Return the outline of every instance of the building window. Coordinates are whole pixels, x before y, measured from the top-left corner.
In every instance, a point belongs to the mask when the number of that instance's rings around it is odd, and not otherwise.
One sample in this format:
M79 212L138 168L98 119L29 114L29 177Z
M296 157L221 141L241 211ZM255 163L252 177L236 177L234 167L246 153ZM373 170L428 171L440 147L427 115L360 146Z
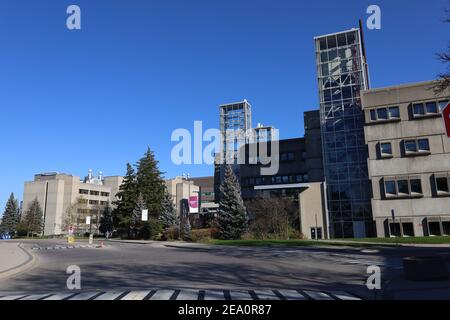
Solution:
M425 110L427 114L431 113L433 114L437 114L439 112L437 104L434 100L433 102L427 102L425 105Z
M385 193L385 198L404 197L422 197L423 193L420 179L415 177L411 177L409 178L387 179L384 181Z
M85 195L89 194L89 191L84 189L79 189L79 194L87 194Z
M385 190L386 196L395 196L397 194L396 190L396 186L395 181L385 181Z
M449 176L445 174L441 175L435 175L435 184L438 197L439 196L449 196L450 194L450 185Z
M95 191L92 190L89 192L91 196L92 195L98 196L100 194L99 191Z
M410 182L410 190L411 194L415 194L419 195L423 194L421 184L421 180L419 179L411 179Z
M280 156L280 160L283 161L293 161L295 159L294 154L293 152L288 152L290 153L282 153Z
M409 193L408 180L399 180L397 181L398 193L400 195L408 195Z
M101 196L105 197L109 197L110 193L106 192L101 192Z
M387 110L386 108L381 108L377 109L377 120L386 120L388 119L388 115Z
M380 143L380 153L381 157L392 157L392 147L390 142L385 142L387 143Z
M420 103L415 103L412 105L413 117L416 118L427 116L439 115L440 111L441 103L445 101L436 102L438 101L428 101L430 102ZM439 103L439 108L438 106Z
M404 147L406 156L407 155L422 153L428 154L430 151L429 141L427 137L423 139L407 140L404 141Z
M394 106L390 107L386 107L374 109L370 110L370 117L371 121L380 121L395 120L399 120L400 118L400 111L398 106Z
M403 235L404 236L409 236L413 237L414 235L414 230L413 223L402 223Z
M396 119L400 118L400 114L399 107L397 106L393 107L389 107L388 109L389 113L389 118L392 119Z
M97 200L89 200L89 204L92 205L98 205L99 203L99 201Z

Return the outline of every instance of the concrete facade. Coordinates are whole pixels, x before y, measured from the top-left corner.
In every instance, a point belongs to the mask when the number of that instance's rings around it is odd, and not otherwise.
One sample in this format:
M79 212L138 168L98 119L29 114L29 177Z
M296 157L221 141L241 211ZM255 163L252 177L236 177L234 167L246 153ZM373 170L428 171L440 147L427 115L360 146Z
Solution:
M75 230L75 232L82 232L88 230L88 226L81 222L85 216L92 216L92 222L97 228L99 221L99 215L104 208L112 205L123 178L118 176L112 177L104 177L93 178L91 171L88 176L83 180L76 176L66 174L52 173L36 174L33 181L25 182L24 186L23 203L23 209L25 214L34 198L38 200L43 211L44 227L44 235L60 235L68 232L65 227L65 220L69 208L80 200L84 205L79 208L77 213L80 215L80 222L77 226L79 230Z
M329 232L327 226L327 219L325 207L325 201L324 182L314 182L312 183L308 183L308 186L302 189L299 193L299 204L300 226L300 230L304 237L311 239L325 239L329 238Z
M450 192L446 191L450 183L450 140L445 133L445 128L440 109L449 100L450 90L436 96L433 91L434 82L423 82L370 90L362 92L362 102L365 120L365 140L369 149L368 168L373 190L372 207L378 237L401 236L421 236L450 234Z
M188 201L190 197L195 196L199 196L200 186L196 186L192 180L182 177L178 176L173 179L166 180L165 182L169 193L172 197L174 205L176 209L177 214L181 217L183 201Z

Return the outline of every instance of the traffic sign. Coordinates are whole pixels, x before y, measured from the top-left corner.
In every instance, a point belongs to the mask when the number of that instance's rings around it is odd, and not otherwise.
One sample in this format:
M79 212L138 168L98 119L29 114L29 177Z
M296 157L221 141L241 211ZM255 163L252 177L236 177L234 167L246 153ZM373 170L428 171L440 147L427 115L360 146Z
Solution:
M444 122L446 129L447 136L450 138L450 101L445 108L444 106L444 108L442 112L444 120Z

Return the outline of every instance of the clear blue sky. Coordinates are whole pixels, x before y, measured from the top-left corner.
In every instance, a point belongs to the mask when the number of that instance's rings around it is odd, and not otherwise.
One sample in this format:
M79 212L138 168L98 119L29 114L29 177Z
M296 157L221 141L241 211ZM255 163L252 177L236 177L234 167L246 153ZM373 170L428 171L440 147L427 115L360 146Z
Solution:
M187 172L194 176L213 174L213 167L196 165L181 167L173 165L170 159L172 131L178 127L192 130L194 120L202 120L206 128L218 127L218 105L247 98L253 106L253 121L277 126L283 139L303 135L303 111L318 108L313 36L357 27L359 17L366 19L366 8L371 4L378 4L382 10L382 29L378 31L365 30L372 87L433 79L445 67L435 59L435 53L445 49L449 40L449 25L443 23L447 0L397 0L393 1L331 0L312 1L286 0L163 0L70 0L0 0L0 148L1 152L0 213L11 191L22 199L23 181L32 180L35 172L56 171L84 176L89 168L103 171L105 175L124 174L126 162L135 162L149 146L155 151L162 170L170 177ZM82 31L66 30L66 7L71 4L80 5L82 12Z

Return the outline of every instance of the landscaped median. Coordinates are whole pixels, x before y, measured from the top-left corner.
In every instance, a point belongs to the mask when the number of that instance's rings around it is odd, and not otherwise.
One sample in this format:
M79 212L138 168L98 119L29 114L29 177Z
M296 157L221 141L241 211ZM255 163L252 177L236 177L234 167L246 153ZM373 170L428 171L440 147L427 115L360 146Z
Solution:
M210 240L206 242L208 244L238 246L359 246L389 245L428 244L432 245L441 244L450 244L450 236L443 236L441 237L416 237L394 238L371 238L351 239L329 240Z

